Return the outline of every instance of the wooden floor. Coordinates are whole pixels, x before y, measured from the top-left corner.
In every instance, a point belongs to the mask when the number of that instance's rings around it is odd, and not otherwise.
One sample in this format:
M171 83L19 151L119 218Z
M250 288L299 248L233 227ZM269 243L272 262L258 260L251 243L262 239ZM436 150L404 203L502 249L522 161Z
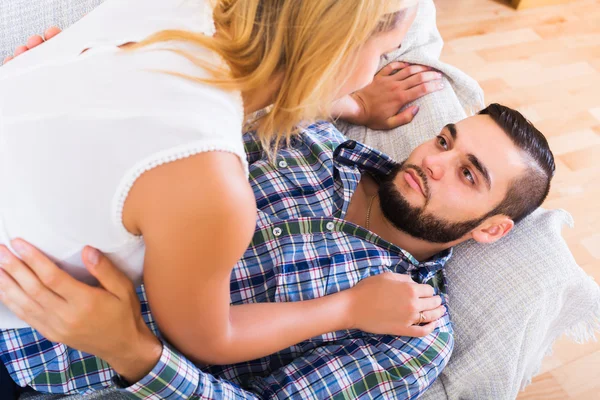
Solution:
M479 81L485 92L487 103L498 102L519 109L547 135L557 160L557 171L551 194L545 206L549 208L564 208L575 217L575 229L566 229L563 233L579 265L600 283L600 0L574 0L566 4L516 11L508 6L509 0L436 0L439 29L446 42L442 60L459 67ZM555 346L553 355L546 359L541 373L518 399L557 399L600 400L600 342L580 345L561 339Z

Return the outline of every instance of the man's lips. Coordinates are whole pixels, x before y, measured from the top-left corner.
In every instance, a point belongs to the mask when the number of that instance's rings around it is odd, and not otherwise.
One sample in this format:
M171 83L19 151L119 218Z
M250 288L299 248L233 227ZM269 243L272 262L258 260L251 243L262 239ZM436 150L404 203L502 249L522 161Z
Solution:
M423 189L421 181L416 172L410 169L409 169L404 173L404 177L408 184L416 191L420 193L425 197L426 197Z

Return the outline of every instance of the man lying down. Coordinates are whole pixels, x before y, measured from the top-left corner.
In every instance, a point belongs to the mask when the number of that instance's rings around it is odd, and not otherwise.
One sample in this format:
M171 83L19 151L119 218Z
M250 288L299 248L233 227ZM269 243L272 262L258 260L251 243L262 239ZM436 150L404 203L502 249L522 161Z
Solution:
M250 171L250 179L260 213L253 241L231 276L231 303L292 302L336 294L348 289L357 290L375 279L395 280L404 297L405 314L396 329L398 336L367 334L360 330L361 326L316 337L262 359L226 366L197 366L164 341L160 360L144 364L134 337L88 337L96 341L130 340L131 360L139 360L133 372L122 371L119 377L104 361L61 344L49 342L33 329L3 330L0 339L1 358L14 380L21 386L29 385L40 392L75 393L117 386L115 393L153 399L210 398L384 398L413 399L425 392L446 365L453 349L453 330L446 309L444 267L453 246L470 239L489 244L508 234L517 222L541 205L548 193L555 167L553 156L543 135L518 112L494 103L477 115L446 126L436 137L420 145L400 164L379 152L354 141L349 141L328 121L304 128L301 135L270 159L251 132L244 136ZM155 334L159 335L142 288L138 289L144 320ZM372 311L369 304L355 305L356 321L362 321ZM143 376L135 383L122 377ZM132 304L132 315L136 315L138 304ZM97 314L88 318L98 324Z

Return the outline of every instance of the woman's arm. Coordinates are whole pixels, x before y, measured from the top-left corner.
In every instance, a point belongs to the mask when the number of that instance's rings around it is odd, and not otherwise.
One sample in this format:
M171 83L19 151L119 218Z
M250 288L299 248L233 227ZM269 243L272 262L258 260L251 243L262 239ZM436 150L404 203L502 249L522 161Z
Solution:
M253 304L230 306L230 280L232 268L247 248L255 230L256 209L254 196L236 156L226 153L215 152L202 154L166 165L148 172L138 179L125 204L124 214L132 232L142 232L146 245L144 280L151 308L161 331L170 342L195 361L211 364L225 364L245 361L265 356L317 335L351 327L348 319L349 299L346 292L309 301L294 303Z

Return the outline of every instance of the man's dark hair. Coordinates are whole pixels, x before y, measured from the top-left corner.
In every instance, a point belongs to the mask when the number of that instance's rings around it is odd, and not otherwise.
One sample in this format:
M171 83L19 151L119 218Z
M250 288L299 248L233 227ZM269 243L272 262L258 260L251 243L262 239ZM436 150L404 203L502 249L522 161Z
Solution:
M555 171L554 157L544 135L529 122L522 114L517 111L502 105L494 103L479 112L480 115L489 115L494 121L509 137L512 141L525 155L526 168L525 172L511 182L505 197L499 205L487 215L489 216L501 214L509 217L516 223L523 219L541 205L549 193L550 183Z

